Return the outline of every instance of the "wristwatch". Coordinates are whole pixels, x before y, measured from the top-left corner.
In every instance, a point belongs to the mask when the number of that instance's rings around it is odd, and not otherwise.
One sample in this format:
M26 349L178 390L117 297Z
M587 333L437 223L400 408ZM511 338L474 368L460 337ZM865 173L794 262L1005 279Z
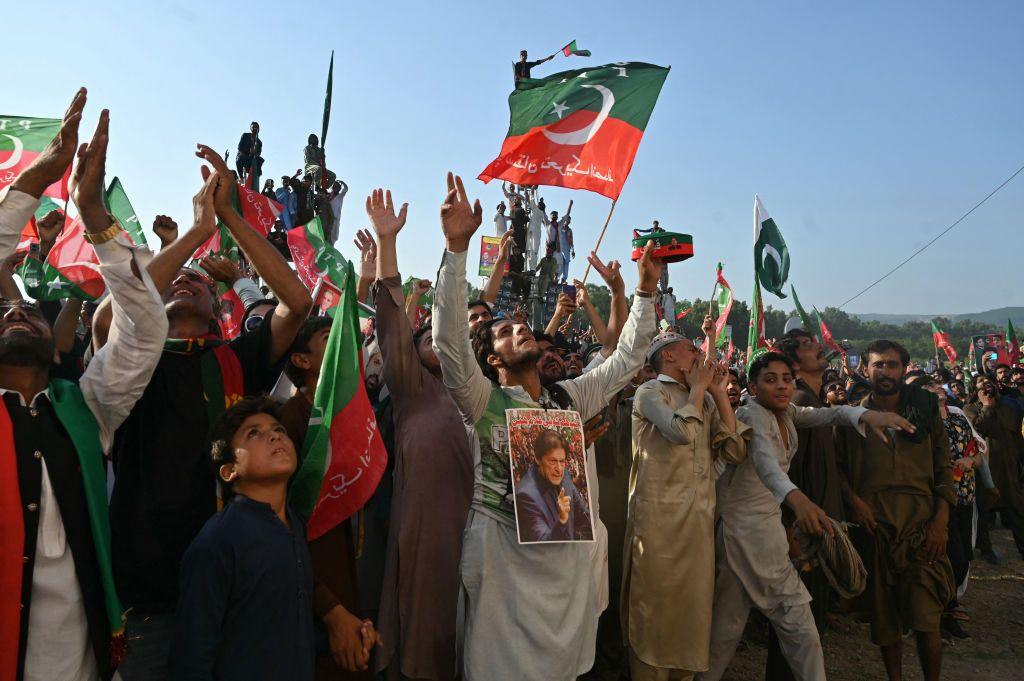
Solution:
M87 231L84 232L83 236L86 241L94 245L102 244L114 238L120 233L125 231L116 218L112 218L112 222L108 228L100 232L94 233Z

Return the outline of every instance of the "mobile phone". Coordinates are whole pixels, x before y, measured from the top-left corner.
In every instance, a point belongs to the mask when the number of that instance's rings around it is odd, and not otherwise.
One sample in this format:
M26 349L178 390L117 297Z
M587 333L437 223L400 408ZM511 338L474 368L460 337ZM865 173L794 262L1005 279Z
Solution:
M852 353L848 355L848 359L850 367L856 369L859 365L859 356Z
M576 294L576 288L574 285L564 284L562 287L562 292L566 294L575 300Z

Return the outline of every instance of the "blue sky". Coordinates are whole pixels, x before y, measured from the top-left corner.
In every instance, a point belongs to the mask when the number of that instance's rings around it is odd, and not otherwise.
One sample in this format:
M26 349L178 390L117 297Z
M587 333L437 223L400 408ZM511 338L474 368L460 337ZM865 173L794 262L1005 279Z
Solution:
M388 186L412 206L399 246L402 273L433 278L443 245L437 215L449 167L465 176L470 193L482 199L488 231L501 188L472 180L497 153L507 127L512 62L523 47L536 59L574 38L595 57L552 60L534 75L628 59L672 66L600 254L628 260L630 230L658 218L664 227L693 234L697 256L671 269L677 297L709 296L719 259L739 298L748 298L752 282L752 202L756 191L788 240L793 264L790 278L805 305L823 307L844 301L939 232L1024 163L1024 3L856 3L855 8L826 3L693 3L689 2L347 3L128 3L62 2L11 4L4 9L7 62L0 99L2 113L58 117L79 84L91 90L84 129L90 134L101 106L111 108L109 175L119 175L143 223L164 212L186 227L191 223L191 197L200 185L194 142L233 149L251 119L262 122L266 178L296 171L308 132L319 131L328 56L336 50L334 108L327 145L328 163L352 187L342 217L341 251L351 258L353 231L368 224L361 203L371 187ZM952 232L899 272L849 306L850 311L908 313L966 312L1024 303L1024 173ZM574 198L573 223L580 254L572 273L579 277L610 203L596 194L551 188L542 192L553 209ZM627 283L636 284L635 267L627 263Z

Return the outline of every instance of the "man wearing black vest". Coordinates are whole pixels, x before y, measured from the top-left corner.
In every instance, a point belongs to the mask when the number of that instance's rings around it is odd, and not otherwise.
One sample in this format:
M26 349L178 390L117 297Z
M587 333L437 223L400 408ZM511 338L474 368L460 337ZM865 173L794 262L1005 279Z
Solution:
M109 117L104 109L91 142L81 148L70 189L85 229L85 239L93 244L110 302L109 343L92 358L78 384L50 377L54 354L54 332L36 304L22 300L0 300L0 554L0 679L111 679L118 649L123 647L123 611L114 587L111 565L104 454L109 450L115 432L145 388L160 355L167 324L155 286L145 272L148 249L134 249L122 226L108 213L103 200ZM59 181L74 158L86 91L79 89L54 140L16 179L0 203L0 259L14 251L21 232L47 187ZM213 220L212 187L208 184L196 198L197 213L205 209Z

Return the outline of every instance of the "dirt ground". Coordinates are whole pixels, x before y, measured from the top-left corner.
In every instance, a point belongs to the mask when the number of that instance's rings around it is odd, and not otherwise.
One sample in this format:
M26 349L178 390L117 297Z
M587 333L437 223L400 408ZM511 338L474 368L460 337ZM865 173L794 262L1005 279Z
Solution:
M1005 561L998 568L978 559L972 563L969 586L960 604L971 620L962 625L973 638L944 646L942 679L952 681L984 680L989 681L1012 681L1024 679L1024 564L1015 548L1009 530L998 529L992 532L992 543ZM849 632L831 628L825 633L824 644L827 677L834 681L869 681L886 678L878 649L870 643L868 626L844 617L839 621ZM763 642L745 640L740 646L730 668L724 676L724 681L763 681L766 648ZM904 680L909 681L923 679L911 636L904 644Z

